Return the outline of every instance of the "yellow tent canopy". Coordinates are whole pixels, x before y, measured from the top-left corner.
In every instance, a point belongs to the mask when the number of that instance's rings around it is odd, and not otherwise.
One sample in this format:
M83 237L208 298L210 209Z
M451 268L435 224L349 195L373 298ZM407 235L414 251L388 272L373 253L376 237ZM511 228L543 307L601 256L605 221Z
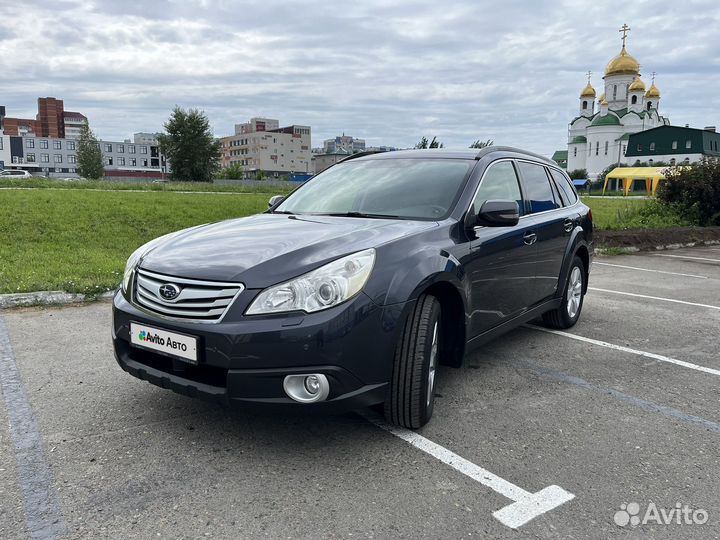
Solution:
M655 194L660 182L665 179L664 171L669 167L618 167L613 170L606 176L603 188L603 194L605 193L609 180L613 179L622 180L624 195L627 195L632 188L634 181L644 181L646 186L646 190L648 194Z

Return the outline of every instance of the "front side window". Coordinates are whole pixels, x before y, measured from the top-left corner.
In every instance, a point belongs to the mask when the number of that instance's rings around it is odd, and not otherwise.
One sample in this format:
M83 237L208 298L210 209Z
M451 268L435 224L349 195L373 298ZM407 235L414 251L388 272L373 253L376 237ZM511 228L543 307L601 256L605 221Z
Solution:
M125 146L122 144L118 144L117 147L117 152L120 153L124 153L125 151Z
M607 140L605 143L604 154L607 155L608 155L609 146L609 142Z
M491 165L482 178L480 186L473 202L471 211L475 214L477 214L485 201L492 200L508 200L517 202L520 214L523 215L524 211L524 207L516 171L511 161L502 161Z
M73 141L67 141L66 143L67 149L72 151L76 150L76 143Z
M48 140L44 139L39 141L39 148L44 149L49 149Z
M559 206L555 199L548 175L544 166L538 164L526 162L518 162L518 166L523 179L523 184L525 188L525 197L530 203L531 213L535 213L557 209Z
M40 154L40 159L41 163L49 163L49 154Z
M147 154L147 146L139 146L140 154Z
M55 154L54 157L54 162L57 163L62 163L62 155L60 154Z
M62 149L61 143L62 142L58 140L54 140L53 143L53 149Z
M35 163L36 159L36 157L34 153L30 153L26 154L26 162L29 163Z
M110 144L105 144L104 147L105 152L112 152L112 145Z
M447 159L425 159L379 158L338 164L324 171L286 198L275 211L303 214L371 215L375 217L386 216L390 218L430 220L443 219L451 210L467 175L475 164L475 160Z
M678 143L677 141L673 141L672 144L672 149L674 150L678 148Z
M35 140L33 139L27 139L26 144L26 148L35 148Z
M77 156L75 155L68 155L68 163L74 164L77 163Z
M133 154L137 153L136 152L136 147L134 145L130 145L129 147L128 145L128 153Z
M692 144L691 140L687 140L686 143L685 147L686 149L690 149L692 145Z
M125 164L125 158L123 157L118 157L117 160L117 165L120 166L124 166Z

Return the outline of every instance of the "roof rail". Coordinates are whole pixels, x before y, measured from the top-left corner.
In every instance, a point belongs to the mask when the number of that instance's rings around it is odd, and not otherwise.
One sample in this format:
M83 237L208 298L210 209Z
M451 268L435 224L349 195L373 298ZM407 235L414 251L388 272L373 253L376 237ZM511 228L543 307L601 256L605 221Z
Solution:
M337 163L341 163L344 162L369 155L387 152L384 150L369 150L367 151L359 152L351 155L338 161Z
M555 164L554 162L545 156L514 147L504 146L496 146L492 145L487 147L480 149L475 158L477 160L492 152L497 151L501 151L514 152L520 154L522 154L536 158L541 159L546 162Z

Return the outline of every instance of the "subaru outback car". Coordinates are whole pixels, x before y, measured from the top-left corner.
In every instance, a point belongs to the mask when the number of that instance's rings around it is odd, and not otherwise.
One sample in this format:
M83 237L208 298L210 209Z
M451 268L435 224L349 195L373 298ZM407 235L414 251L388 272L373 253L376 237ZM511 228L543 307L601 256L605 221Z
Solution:
M266 213L187 229L158 238L139 248L129 258L120 288L114 297L112 332L116 360L125 371L139 378L180 393L225 403L284 407L310 411L337 411L383 404L388 422L417 429L431 418L439 363L459 367L466 353L503 332L539 316L551 327L568 328L578 321L587 287L592 254L592 214L579 199L568 176L553 161L514 148L490 147L479 151L415 150L352 156L324 171L285 197L274 197Z

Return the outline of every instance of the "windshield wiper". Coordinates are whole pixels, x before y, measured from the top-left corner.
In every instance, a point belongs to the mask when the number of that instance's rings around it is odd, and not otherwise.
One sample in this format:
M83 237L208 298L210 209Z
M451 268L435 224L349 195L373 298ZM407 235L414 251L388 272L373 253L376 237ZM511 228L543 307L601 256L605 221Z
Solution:
M348 212L331 213L319 214L322 215L336 217L352 217L363 218L386 219L402 219L401 216L395 215L382 214L370 213L366 213L354 211Z
M295 215L297 215L293 212L289 211L281 211L276 210L271 212L271 213L276 214Z

